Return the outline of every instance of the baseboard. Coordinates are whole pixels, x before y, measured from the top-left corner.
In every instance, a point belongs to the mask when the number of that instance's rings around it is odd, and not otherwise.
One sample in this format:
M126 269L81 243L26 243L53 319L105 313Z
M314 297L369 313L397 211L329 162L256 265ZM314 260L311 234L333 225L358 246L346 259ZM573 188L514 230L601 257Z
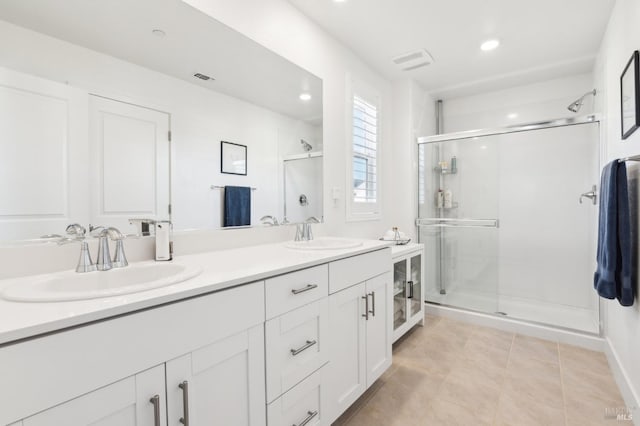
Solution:
M435 305L427 304L426 309L427 314L450 318L456 320L506 331L557 342L581 347L586 349L604 352L605 341L601 337L589 334L585 334L568 330L511 319L507 317L499 317L492 315Z
M605 338L605 352L610 367L617 385L620 390L626 405L631 411L632 418L634 426L640 426L640 398L638 394L631 384L625 369L621 363L618 356L609 339Z

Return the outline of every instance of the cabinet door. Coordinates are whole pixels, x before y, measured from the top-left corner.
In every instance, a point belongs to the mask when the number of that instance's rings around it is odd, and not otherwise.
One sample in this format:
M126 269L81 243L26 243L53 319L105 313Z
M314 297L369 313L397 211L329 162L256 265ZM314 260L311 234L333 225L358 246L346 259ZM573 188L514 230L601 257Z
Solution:
M263 324L223 339L167 363L167 409L169 426L176 426L183 423L179 420L188 416L191 425L207 425L262 426L266 424L265 403L264 334Z
M392 361L392 323L391 298L392 287L390 274L387 273L376 277L366 282L366 293L369 300L369 314L366 323L366 365L367 387L371 386L389 367Z
M422 259L421 255L416 255L410 258L410 285L409 294L410 298L409 300L410 308L409 313L412 318L417 315L421 317L423 316L424 308L424 304L422 292Z
M405 259L394 262L393 269L393 330L400 330L398 335L401 335L404 330L400 328L407 323L408 316L407 309L407 298L408 294L407 279L407 263Z
M365 308L365 282L330 295L329 299L330 331L330 360L328 365L329 371L329 397L328 410L330 423L346 410L366 389L366 378L365 357L366 344L365 335L366 331Z
M165 407L165 377L164 364L94 391L23 420L23 426L49 426L54 425L77 426L154 426L157 414L160 426L166 426ZM151 399L156 396L157 411Z

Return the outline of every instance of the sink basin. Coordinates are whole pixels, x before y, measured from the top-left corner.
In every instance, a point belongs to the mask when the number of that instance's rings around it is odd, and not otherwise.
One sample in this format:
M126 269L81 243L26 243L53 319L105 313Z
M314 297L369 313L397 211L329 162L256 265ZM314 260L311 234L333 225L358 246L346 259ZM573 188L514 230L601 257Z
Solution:
M0 292L0 296L5 300L25 302L47 302L84 300L129 294L158 288L178 283L199 275L203 270L198 267L191 267L175 262L165 263L147 262L107 271L99 271L87 273L79 273L68 271L31 278L20 279L17 283L9 285Z
M291 241L284 244L287 248L302 250L332 250L353 248L361 246L363 243L360 241L341 238L319 238L308 241Z

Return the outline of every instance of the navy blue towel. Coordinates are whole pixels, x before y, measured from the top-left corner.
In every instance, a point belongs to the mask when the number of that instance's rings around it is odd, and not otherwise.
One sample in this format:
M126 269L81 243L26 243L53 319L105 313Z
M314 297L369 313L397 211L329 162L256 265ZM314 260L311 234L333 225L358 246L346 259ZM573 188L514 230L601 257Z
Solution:
M224 206L224 227L237 226L247 226L251 224L251 187L227 186L225 187Z
M624 306L631 306L634 302L634 292L632 276L632 265L631 230L626 168L625 163L615 160L604 167L601 180L597 258L597 269L594 275L594 287L600 296L609 299L617 298L620 304Z

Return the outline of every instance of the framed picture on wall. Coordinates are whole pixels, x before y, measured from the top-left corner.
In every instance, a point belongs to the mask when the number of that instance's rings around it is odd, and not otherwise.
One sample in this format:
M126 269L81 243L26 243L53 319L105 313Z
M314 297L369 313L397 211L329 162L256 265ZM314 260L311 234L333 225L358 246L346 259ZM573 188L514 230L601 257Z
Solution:
M621 94L621 127L622 139L628 138L640 125L640 80L639 76L640 72L640 55L637 49L633 54L626 66L620 78Z
M221 141L221 173L241 175L247 175L247 146L229 142Z

